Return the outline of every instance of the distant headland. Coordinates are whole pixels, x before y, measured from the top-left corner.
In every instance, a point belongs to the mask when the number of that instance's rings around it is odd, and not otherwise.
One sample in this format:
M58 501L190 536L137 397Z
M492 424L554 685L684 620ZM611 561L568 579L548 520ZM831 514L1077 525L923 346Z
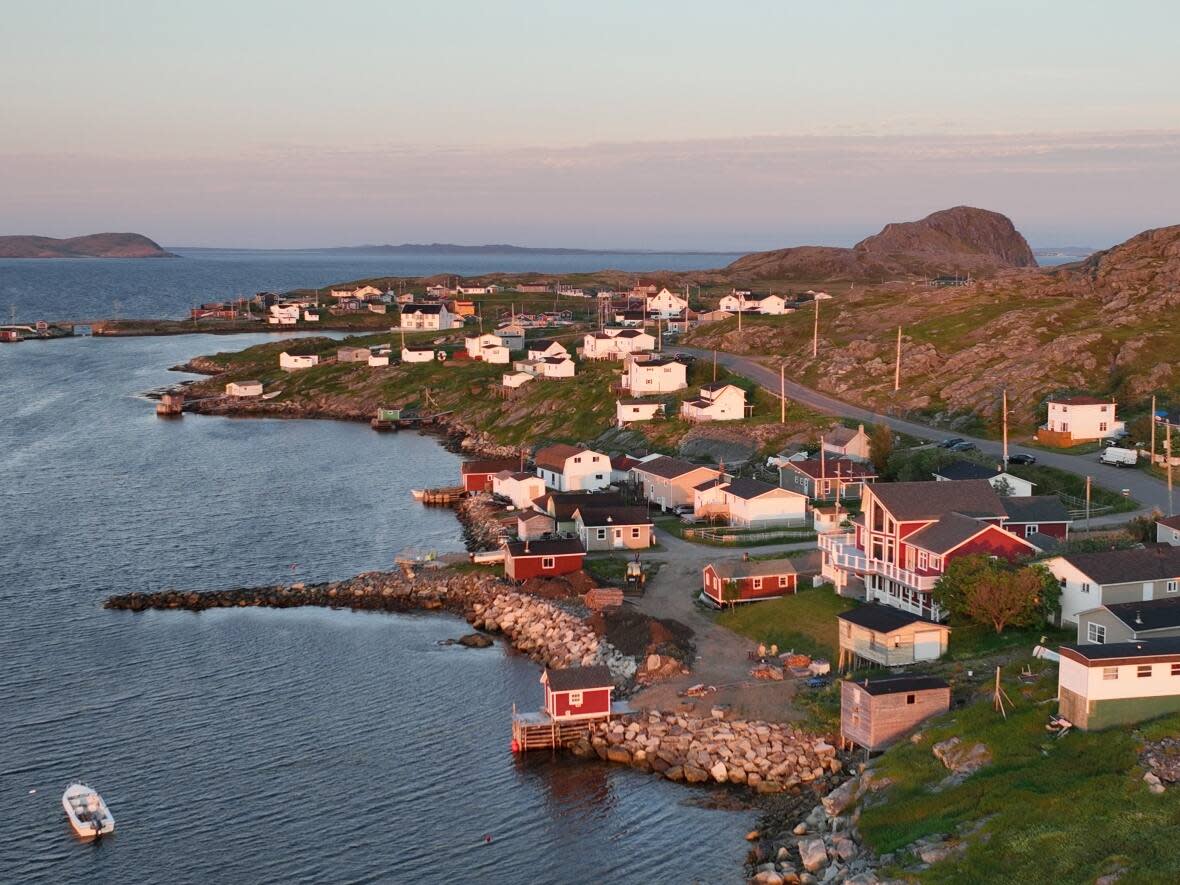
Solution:
M0 258L168 258L177 256L163 249L154 241L138 233L99 233L71 238L56 238L28 235L0 236Z

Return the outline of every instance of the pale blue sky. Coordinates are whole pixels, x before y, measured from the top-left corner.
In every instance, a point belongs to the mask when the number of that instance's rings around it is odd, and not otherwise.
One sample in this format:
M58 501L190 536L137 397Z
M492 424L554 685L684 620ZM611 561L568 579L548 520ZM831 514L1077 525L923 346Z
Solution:
M96 229L137 229L169 244L291 246L380 241L511 241L541 245L754 248L801 242L850 242L887 222L966 202L1005 212L1036 242L1106 244L1147 227L1180 222L1180 5L1173 2L964 4L941 2L537 2L60 2L5 0L0 43L0 232L78 233Z

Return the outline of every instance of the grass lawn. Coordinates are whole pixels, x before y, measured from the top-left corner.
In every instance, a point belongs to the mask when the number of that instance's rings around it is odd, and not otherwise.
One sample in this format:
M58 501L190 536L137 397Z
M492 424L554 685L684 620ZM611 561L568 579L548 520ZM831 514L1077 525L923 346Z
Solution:
M627 565L634 559L634 552L600 555L590 554L584 561L583 570L601 584L623 588ZM657 574L662 564L659 560L653 560L642 555L641 561L649 580Z
M1085 477L1051 467L1039 465L1009 465L1009 472L1017 476L1037 484L1033 492L1038 495L1055 494L1064 494L1083 501L1085 494ZM1091 494L1091 503L1093 508L1110 507L1109 513L1127 512L1139 509L1140 505L1136 501L1117 492L1098 485L1092 485Z
M1127 867L1119 885L1180 881L1180 840L1162 836L1180 826L1180 790L1171 789L1161 797L1150 794L1136 765L1136 739L1128 728L1091 733L1074 732L1057 741L1045 732L1046 715L1055 710L1056 667L1038 662L1032 666L1046 669L1040 681L1029 687L1008 679L1004 687L1015 703L1006 720L992 709L990 694L981 694L967 706L940 717L924 728L917 742L904 741L889 750L878 763L878 772L894 780L882 804L864 809L859 825L863 836L880 852L893 851L926 834L949 833L983 822L981 831L968 837L965 855L936 864L919 875L923 883L1089 883L1119 867ZM932 744L955 735L988 745L995 761L959 785L931 792L948 773L930 752ZM1180 719L1174 718L1147 726L1153 736L1180 732Z
M838 645L838 629L836 615L855 606L855 601L837 596L829 586L804 589L795 594L774 600L739 605L717 616L718 623L731 630L759 642L778 645L781 651L792 650L835 661Z
M953 661L968 661L993 655L1020 647L1029 653L1046 636L1046 647L1055 648L1058 644L1077 641L1076 630L1047 627L1024 629L1009 627L998 635L990 625L969 623L951 623L951 632L946 659Z

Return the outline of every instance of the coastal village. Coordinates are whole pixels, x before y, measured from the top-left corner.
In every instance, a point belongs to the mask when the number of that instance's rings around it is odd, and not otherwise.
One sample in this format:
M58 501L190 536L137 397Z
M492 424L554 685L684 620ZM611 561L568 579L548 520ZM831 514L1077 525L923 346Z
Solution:
M1180 517L1044 463L1033 452L1079 451L1108 469L1155 470L1171 494L1172 436L1180 417L1152 403L1149 441L1135 442L1116 399L1071 390L1045 396L1043 424L1010 446L1006 410L999 454L983 454L973 437L921 438L882 421L838 420L790 399L782 366L755 381L719 362L717 350L691 346L700 330L809 313L818 351L822 304L841 298L813 289L789 295L733 289L704 304L698 296L640 280L626 291L581 289L553 283L432 284L419 294L369 285L331 290L328 314L367 311L396 320L383 334L342 341L314 338L255 348L249 359L210 357L187 366L212 378L168 392L164 413L290 414L290 390L301 378L327 371L301 398L347 378L396 376L396 382L352 396L354 412L321 414L369 420L375 430L431 429L468 456L451 486L415 490L420 506L454 506L470 549L464 559L404 550L394 570L335 584L111 597L114 608L324 605L401 610L440 608L460 614L478 631L458 641L479 648L496 634L543 665L538 690L505 717L514 753L562 752L631 766L677 782L722 785L775 801L750 837L747 874L755 882L881 882L906 878L978 850L970 820L951 833L912 827L904 844L889 836L890 785L936 767L939 791L989 777L1016 732L1062 748L1180 711ZM1141 744L1141 792L1156 797L1180 778L1172 742ZM320 298L260 297L268 325L299 328L322 321ZM582 434L530 433L527 409L514 439L498 421L526 401L534 416L547 410ZM455 397L480 401L490 417L473 428ZM900 330L890 376L901 386L904 355ZM589 396L594 425L576 424L578 408ZM553 300L554 310L525 309L527 296Z

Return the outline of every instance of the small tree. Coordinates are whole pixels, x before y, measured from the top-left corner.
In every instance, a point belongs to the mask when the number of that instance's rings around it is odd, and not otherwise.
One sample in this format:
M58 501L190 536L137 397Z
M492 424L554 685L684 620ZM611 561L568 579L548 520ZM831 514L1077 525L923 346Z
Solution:
M971 617L968 605L968 593L979 583L993 580L998 571L996 562L989 557L977 554L954 559L948 564L943 574L937 581L932 593L934 600L946 611L953 616L967 619Z
M1153 543L1156 538L1156 522L1163 514L1158 510L1153 510L1151 514L1139 516L1129 520L1126 526L1126 532L1135 541L1141 543Z
M722 598L724 602L728 603L732 610L736 602L740 600L740 589L736 580L732 579L727 579L723 582L722 593Z
M1001 476L993 485L997 495L1004 497L1009 497L1015 495L1015 490L1007 477Z
M1060 588L1055 577L1041 564L1014 569L1006 564L982 555L974 555L952 561L934 588L934 598L953 615L992 626L998 634L1008 626L1033 626L1047 623L1060 608Z
M888 468L890 459L894 449L894 442L892 430L887 424L881 423L874 426L869 436L869 446L870 460L879 476L883 475Z

